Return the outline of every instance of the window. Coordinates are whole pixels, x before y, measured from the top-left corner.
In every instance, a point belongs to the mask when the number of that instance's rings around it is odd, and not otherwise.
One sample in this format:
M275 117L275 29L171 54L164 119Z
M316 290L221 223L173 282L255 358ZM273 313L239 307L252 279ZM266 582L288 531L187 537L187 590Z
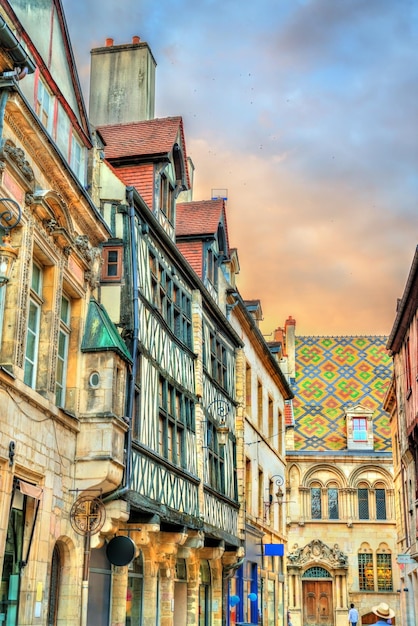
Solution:
M70 165L78 179L84 184L85 178L85 149L79 140L78 140L74 134L71 139Z
M246 458L245 465L245 495L246 499L245 506L246 504L246 509L250 514L252 511L252 465L250 459Z
M365 520L369 519L369 503L368 499L369 489L366 487L361 487L357 489L358 497L358 515L359 519Z
M328 517L330 520L335 519L333 520L339 519L338 495L338 489L335 487L331 487L327 489L328 501Z
M63 154L67 161L68 157L70 146L70 121L65 111L61 105L58 105L57 125L56 130L56 142L58 147Z
M65 391L67 368L70 327L70 301L64 296L61 297L60 327L58 337L58 350L57 359L56 382L56 405L62 407L65 405Z
M215 287L217 283L216 262L216 256L213 250L210 246L207 250L206 259L206 273L207 279L212 283Z
M251 367L247 361L246 366L245 382L246 404L246 411L249 416L251 414L252 398L252 389L251 385L252 381L252 372Z
M264 517L264 475L263 471L259 469L258 474L258 517L259 517L263 519Z
M40 323L42 299L42 270L34 262L32 265L31 288L31 292L29 304L28 319L26 335L26 344L24 364L24 382L32 388L36 388L36 382L38 353L40 334Z
M392 568L392 555L387 553L376 553L376 561L377 581L378 591L382 592L387 591L393 591Z
M367 419L363 417L353 417L352 424L353 422L353 441L367 441Z
M263 422L263 388L262 384L260 380L258 380L257 383L257 420L259 428L262 428Z
M133 624L142 624L144 591L144 564L142 552L140 552L138 556L128 565L128 583L126 601L126 626Z
M311 487L311 519L321 519L322 517L321 489L320 487Z
M370 551L366 553L358 553L358 564L359 586L359 591L374 591L374 578L373 555Z
M174 200L173 187L168 179L165 175L162 175L160 181L160 188L159 207L162 212L167 218L171 222L173 218L173 206Z
M13 486L12 498L7 524L7 513L5 518L7 529L3 554L3 568L1 573L2 589L2 623L12 626L18 626L17 617L19 610L19 602L22 567L27 562L33 537L42 489L39 485L34 485L15 478Z
M192 347L191 304L191 299L184 289L173 277L173 270L169 271L156 257L154 254L150 253L149 260L151 292L150 296L152 304L159 311L167 325L177 338L190 348Z
M410 341L409 336L406 340L405 347L405 372L406 386L406 390L408 393L411 391L412 385L411 364L410 345Z
M53 123L53 101L52 97L47 88L41 79L39 77L38 82L37 90L36 107L36 113L42 124L48 132L52 133Z
M212 333L210 333L211 351L211 372L214 379L225 389L228 387L227 369L227 349L221 341Z
M375 491L376 513L376 519L381 520L386 520L386 493L384 488L376 488Z
M211 487L222 494L226 493L224 462L225 458L224 456L225 446L219 445L216 426L209 418L207 421L207 437L208 459L208 480Z
M185 467L186 462L185 449L185 434L186 428L194 431L194 406L192 400L184 395L170 383L160 376L159 386L159 454L175 465Z
M277 430L277 428L274 422L274 409L273 400L269 395L268 397L268 435L270 439L276 434Z
M101 281L120 281L122 276L122 249L121 245L116 247L103 247L103 259L102 272Z

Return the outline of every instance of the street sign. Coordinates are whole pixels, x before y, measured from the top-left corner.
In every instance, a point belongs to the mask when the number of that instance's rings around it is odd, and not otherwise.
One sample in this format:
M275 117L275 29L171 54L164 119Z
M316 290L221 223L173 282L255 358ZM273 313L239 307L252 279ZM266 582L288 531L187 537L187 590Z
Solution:
M400 564L416 564L416 561L408 554L398 554L397 557L397 563Z

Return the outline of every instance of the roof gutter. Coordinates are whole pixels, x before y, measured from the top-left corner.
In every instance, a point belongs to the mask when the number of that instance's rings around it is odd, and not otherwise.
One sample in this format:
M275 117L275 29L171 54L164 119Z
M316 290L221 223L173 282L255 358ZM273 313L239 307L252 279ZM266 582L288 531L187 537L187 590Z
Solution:
M28 73L33 73L36 67L35 63L30 58L25 50L13 33L1 15L0 18L0 47L8 53L15 65L19 67L21 71L17 75L17 79L19 80Z

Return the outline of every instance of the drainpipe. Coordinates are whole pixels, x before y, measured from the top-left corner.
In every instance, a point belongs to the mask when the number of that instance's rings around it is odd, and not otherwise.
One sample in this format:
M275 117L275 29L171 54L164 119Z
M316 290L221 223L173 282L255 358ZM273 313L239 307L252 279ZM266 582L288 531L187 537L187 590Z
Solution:
M132 285L133 328L133 334L131 351L132 361L132 365L129 382L128 393L126 417L129 425L126 437L126 462L125 473L122 487L114 492L103 498L103 502L112 501L118 499L128 491L130 487L131 477L132 455L132 423L135 393L135 387L137 371L137 356L139 340L139 303L138 274L137 265L138 259L135 232L135 213L133 197L134 187L126 187L126 197L128 204L129 234L131 257Z

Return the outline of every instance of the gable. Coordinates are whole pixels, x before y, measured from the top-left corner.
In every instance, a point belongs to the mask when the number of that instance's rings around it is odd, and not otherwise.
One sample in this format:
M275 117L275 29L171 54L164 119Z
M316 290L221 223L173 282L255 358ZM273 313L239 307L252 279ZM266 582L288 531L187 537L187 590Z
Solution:
M88 122L74 57L71 46L61 0L13 0L12 8L6 5L3 7L13 21L17 18L21 25L21 35L37 66L43 68L42 72L53 93L58 96L57 89L60 91L61 97L70 107L80 126L86 134L90 135ZM21 88L24 93L33 85L33 79L27 78L21 84ZM32 102L32 94L27 98Z

